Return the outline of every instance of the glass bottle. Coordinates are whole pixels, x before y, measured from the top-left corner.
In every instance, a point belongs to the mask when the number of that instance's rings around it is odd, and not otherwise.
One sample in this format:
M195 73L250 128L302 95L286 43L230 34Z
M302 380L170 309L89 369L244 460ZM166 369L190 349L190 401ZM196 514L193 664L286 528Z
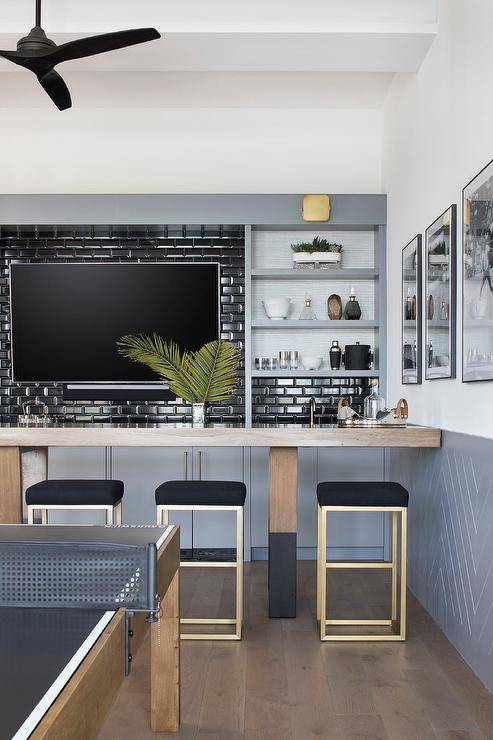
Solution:
M354 287L351 287L350 292L349 299L345 306L344 315L345 320L359 320L362 314L361 309L359 303L356 298Z
M371 383L372 389L371 394L364 399L364 417L367 419L378 419L378 413L385 410L385 399L379 395L379 385L377 379L373 379Z
M299 316L299 320L316 320L317 318L312 306L312 300L309 296L305 300L305 304Z

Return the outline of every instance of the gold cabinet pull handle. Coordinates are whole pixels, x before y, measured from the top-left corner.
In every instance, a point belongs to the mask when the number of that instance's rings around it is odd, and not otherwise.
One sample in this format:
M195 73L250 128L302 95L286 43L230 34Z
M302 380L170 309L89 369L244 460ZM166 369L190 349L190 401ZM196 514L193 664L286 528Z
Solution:
M184 480L188 480L188 451L184 451Z
M198 453L198 476L199 480L202 480L202 451L199 450Z

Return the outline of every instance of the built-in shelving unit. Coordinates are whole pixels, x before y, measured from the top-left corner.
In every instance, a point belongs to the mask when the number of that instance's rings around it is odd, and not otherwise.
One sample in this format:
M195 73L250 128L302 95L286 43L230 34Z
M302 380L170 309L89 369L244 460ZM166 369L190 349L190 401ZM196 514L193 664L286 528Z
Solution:
M336 389L338 380L354 381L362 398L371 378L378 378L385 396L385 375L380 370L386 365L386 271L385 250L386 238L385 213L374 199L368 196L336 196L329 223L303 223L300 212L298 223L277 221L250 226L246 236L246 310L245 314L247 406L249 393L248 380L249 374L257 406L262 406L264 397L283 398L276 406L288 401L289 393L283 395L279 390L293 387L281 381L291 379L296 387L319 387L300 381L318 378L329 382L320 384L329 389L333 380ZM343 246L341 267L326 268L295 268L292 259L292 245L300 241L310 241L316 236L325 237ZM375 357L372 369L362 371L330 370L329 349L335 338L341 347L358 342L370 345ZM323 366L317 370L304 370L301 362L295 370L256 370L254 358L263 357L277 358L281 350L297 350L301 356L323 357ZM343 309L353 287L362 309L362 320L329 320L327 299L333 294L340 295ZM264 299L290 297L292 309L284 320L268 319L261 303ZM300 320L299 316L308 297L312 299L316 320ZM278 386L260 384L262 379L280 379ZM262 388L276 388L275 393L257 391ZM337 394L327 393L327 400L336 399Z

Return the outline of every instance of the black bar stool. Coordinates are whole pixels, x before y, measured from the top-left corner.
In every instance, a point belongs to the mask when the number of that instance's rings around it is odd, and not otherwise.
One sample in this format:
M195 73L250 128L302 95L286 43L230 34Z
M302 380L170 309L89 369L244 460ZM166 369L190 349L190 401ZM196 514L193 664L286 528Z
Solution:
M245 483L233 481L191 481L179 480L163 482L156 490L157 524L168 524L169 511L221 511L236 511L236 561L181 561L181 567L219 567L236 569L236 606L235 617L231 619L215 619L181 618L181 624L235 625L235 632L231 634L182 633L181 638L188 640L240 640L242 635L243 605L243 514L246 495Z
M320 482L317 488L318 510L317 585L317 617L320 627L320 639L324 641L339 641L376 640L381 641L406 639L406 590L407 568L407 509L409 496L407 490L396 482ZM330 568L389 568L392 572L391 619L355 620L327 619L326 570ZM352 512L370 511L375 512L390 512L392 516L392 550L390 562L384 561L371 562L365 561L327 561L327 519L329 512L342 512ZM386 634L326 634L329 625L336 626L386 626L391 628L391 632ZM400 562L398 556L398 519L400 515ZM398 580L400 570L400 600L398 605Z
M28 524L34 524L34 511L41 510L41 523L48 524L48 510L98 510L105 511L106 517L106 524L122 524L122 501L124 490L124 482L117 480L69 480L55 479L53 480L45 480L35 484L26 489L26 497Z

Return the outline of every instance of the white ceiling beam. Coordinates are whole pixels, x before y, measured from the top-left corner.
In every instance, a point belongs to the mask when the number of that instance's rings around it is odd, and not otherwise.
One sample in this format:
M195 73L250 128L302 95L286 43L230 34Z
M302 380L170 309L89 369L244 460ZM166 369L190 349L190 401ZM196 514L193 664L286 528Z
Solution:
M72 72L63 73L76 108L128 108L130 100L133 107L141 109L152 108L224 108L333 109L381 109L392 78L390 74L316 73L276 73L136 72ZM53 108L53 104L32 74L26 71L13 71L0 74L0 108Z
M417 72L434 38L432 34L401 33L338 33L216 34L169 33L159 40L109 53L62 64L60 69L80 71L102 70L109 71L193 71L280 72L284 71L301 72L331 71L403 73ZM3 34L0 38L0 48L15 48L16 36ZM57 44L86 34L52 34ZM2 59L0 70L7 70L10 64Z

